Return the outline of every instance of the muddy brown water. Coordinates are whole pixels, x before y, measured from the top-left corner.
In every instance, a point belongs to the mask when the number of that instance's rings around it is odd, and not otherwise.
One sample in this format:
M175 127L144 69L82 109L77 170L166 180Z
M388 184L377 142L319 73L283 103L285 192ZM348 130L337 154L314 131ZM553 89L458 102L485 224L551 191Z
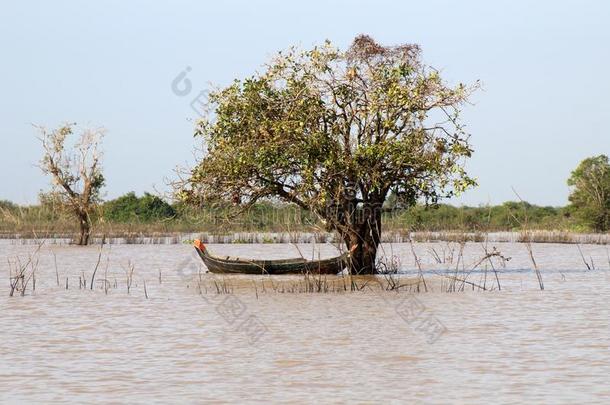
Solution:
M265 277L266 291L262 291L261 277L226 277L214 279L203 273L206 291L198 292L199 271L205 271L188 245L114 245L103 249L92 291L89 284L100 248L44 244L37 255L34 246L1 241L0 246L0 273L4 281L0 285L0 402L110 402L149 403L253 402L476 403L608 403L610 399L610 266L607 246L581 245L582 253L592 270L587 270L576 245L534 244L533 249L546 289L541 292L525 244L493 243L503 255L512 257L505 267L495 260L502 291L498 291L490 262L468 275L470 281L487 284L489 291L446 292L446 274L453 274L455 267L469 269L484 255L483 244L468 243L458 265L458 244L422 243L413 245L430 291L418 293L382 291L373 284L357 292L311 293L278 293L278 284L298 283L298 278ZM331 257L336 251L332 245L209 245L215 253L246 257ZM18 258L25 264L31 254L37 263L35 292L29 286L24 296L9 297L9 271ZM384 245L384 254L396 256L405 281L414 279L419 271L409 244ZM129 295L126 274L133 265L134 270ZM216 295L215 287L223 285L233 293ZM87 278L87 288L79 288L79 276Z

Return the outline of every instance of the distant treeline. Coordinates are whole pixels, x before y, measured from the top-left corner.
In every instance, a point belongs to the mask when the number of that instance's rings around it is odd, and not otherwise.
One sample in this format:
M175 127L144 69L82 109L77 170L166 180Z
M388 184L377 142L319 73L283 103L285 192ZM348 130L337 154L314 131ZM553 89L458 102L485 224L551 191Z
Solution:
M238 215L229 208L210 207L196 208L179 204L171 204L156 196L146 193L140 197L132 192L99 205L92 220L96 232L114 233L121 232L147 233L170 232L290 231L324 230L324 225L314 214L291 205L268 202L258 203ZM438 231L456 230L461 231L510 231L527 229L585 231L591 230L572 214L570 207L537 206L526 202L507 202L500 205L472 207L442 204L435 206L418 205L410 208L397 208L384 213L384 230ZM50 199L41 198L40 205L22 206L6 201L0 201L0 232L5 233L28 233L32 231L66 233L76 230L77 225L61 203L57 203Z

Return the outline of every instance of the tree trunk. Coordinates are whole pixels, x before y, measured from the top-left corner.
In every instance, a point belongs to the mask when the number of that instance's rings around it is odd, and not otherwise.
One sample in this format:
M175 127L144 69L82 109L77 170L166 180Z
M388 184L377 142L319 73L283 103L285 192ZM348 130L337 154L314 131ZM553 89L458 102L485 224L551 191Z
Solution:
M91 224L88 215L84 214L79 214L79 219L80 233L77 245L88 245L89 243L91 228Z
M351 252L350 257L350 264L349 268L350 274L376 274L378 271L376 265L376 256L380 242L381 228L381 209L365 209L358 210L358 220L357 225L351 226L349 232L344 236L344 240L348 249Z
M350 238L350 241L345 243L353 250L351 250L349 270L350 274L354 275L359 274L376 274L377 270L375 265L377 250L377 246L363 241L359 238L355 240Z

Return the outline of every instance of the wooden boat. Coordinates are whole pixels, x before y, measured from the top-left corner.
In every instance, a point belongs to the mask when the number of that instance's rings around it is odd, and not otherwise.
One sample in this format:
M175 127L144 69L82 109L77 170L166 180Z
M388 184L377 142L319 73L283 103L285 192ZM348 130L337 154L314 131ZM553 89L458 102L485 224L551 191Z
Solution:
M200 240L195 240L194 245L197 252L210 272L215 273L256 274L268 274L272 275L285 274L300 274L304 273L321 274L336 274L340 272L347 266L349 258L349 253L345 253L340 256L327 259L310 261L303 258L268 260L244 259L229 257L220 257L212 255Z

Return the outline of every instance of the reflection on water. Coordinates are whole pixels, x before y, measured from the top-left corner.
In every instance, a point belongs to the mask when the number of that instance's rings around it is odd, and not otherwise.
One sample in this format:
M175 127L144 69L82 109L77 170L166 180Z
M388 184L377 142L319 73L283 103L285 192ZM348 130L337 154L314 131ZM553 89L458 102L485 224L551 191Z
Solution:
M452 273L458 267L468 270L484 255L482 244L467 244L458 263L459 246L440 243L414 245L431 291L419 294L388 292L369 287L356 292L320 294L276 293L271 286L262 291L259 277L223 277L218 280L231 286L233 294L198 293L199 264L188 246L116 245L104 248L93 289L79 289L79 277L89 280L98 259L98 247L43 246L39 258L35 293L8 298L8 259L26 258L34 247L0 244L0 272L7 280L0 291L0 361L0 401L69 401L176 402L285 400L303 402L348 400L373 402L400 401L484 403L493 398L494 402L603 403L610 399L610 275L606 246L583 245L583 258L596 269L588 271L575 245L533 245L546 289L541 292L524 245L499 243L494 246L510 259L505 268L496 263L503 291L443 293L439 272ZM245 257L288 257L300 255L294 245L210 245L211 251ZM405 280L419 274L409 244L384 245L384 254L398 256ZM298 245L303 255L324 258L337 253L331 245ZM468 276L475 281L492 280L491 264ZM134 269L129 295L125 286L131 263ZM268 276L265 286L287 280Z

